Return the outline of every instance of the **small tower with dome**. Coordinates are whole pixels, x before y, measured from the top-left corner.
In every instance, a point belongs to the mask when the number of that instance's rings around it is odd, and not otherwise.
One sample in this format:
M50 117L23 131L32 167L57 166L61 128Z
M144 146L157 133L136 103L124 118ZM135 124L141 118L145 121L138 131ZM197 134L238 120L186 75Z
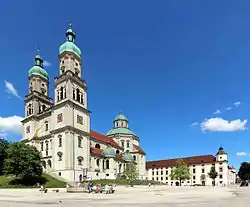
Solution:
M217 153L216 156L216 160L219 161L228 161L228 154L225 152L223 147L221 145L220 148L219 148Z
M28 93L25 97L25 118L22 122L24 126L24 136L28 138L28 139L32 138L34 134L37 129L38 122L38 117L48 111L52 105L52 102L50 97L49 96L49 76L46 70L44 69L43 64L43 60L40 53L40 51L38 48L37 54L34 59L35 59L35 64L29 69L28 74L29 88Z

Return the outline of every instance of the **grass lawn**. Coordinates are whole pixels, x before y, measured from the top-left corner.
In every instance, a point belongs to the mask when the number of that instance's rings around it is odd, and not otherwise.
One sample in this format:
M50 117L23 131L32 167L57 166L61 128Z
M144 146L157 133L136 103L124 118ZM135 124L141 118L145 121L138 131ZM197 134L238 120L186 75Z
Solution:
M36 184L32 185L26 185L21 182L20 179L17 178L12 176L0 176L0 188L28 188L37 187ZM66 187L66 183L50 176L50 175L44 173L40 179L43 183L43 185L47 187L48 188L62 188Z

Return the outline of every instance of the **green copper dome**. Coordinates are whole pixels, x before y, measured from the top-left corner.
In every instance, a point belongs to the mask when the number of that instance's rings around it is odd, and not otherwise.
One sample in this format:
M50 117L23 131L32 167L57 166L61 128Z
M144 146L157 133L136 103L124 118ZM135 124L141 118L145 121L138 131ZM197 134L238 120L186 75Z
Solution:
M133 162L134 160L133 156L128 152L126 152L122 155L122 159L127 162Z
M108 131L107 135L122 134L130 134L131 136L131 134L135 136L137 135L129 129L128 128L124 128L120 127L121 128L114 128Z
M108 158L115 158L116 156L115 150L111 147L109 146L107 147L103 150L103 152L104 156Z
M72 52L77 55L77 56L81 58L81 51L78 46L77 47L75 43L74 42L75 38L75 34L72 29L72 25L70 23L69 28L66 32L66 42L61 45L59 49L59 54L62 54L64 52Z
M36 66L36 65L34 66L30 69L28 73L29 73L29 76L33 75L37 75L42 77L46 79L49 79L48 73L42 68L40 66Z
M127 117L121 113L116 116L114 121L123 120L128 121Z
M31 75L37 75L42 77L48 80L49 78L49 76L46 70L43 69L43 60L40 55L40 50L38 50L38 54L35 57L35 65L30 69L28 73L30 78Z

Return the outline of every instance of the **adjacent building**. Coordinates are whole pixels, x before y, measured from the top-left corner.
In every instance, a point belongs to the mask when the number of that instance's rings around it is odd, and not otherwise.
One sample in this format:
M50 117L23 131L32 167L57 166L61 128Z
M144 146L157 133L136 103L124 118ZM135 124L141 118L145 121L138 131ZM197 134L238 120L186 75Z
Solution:
M112 129L105 135L91 130L90 125L90 112L88 108L87 83L82 78L82 54L80 49L75 43L75 35L70 24L66 34L66 40L59 48L59 66L58 77L54 77L54 99L50 98L49 93L49 76L43 65L43 60L39 51L35 58L35 63L28 73L28 85L29 89L28 93L25 97L25 117L22 122L23 126L23 138L28 144L34 146L42 152L42 163L44 171L54 176L59 176L68 181L78 181L86 177L94 179L114 179L122 174L128 162L132 162L136 163L138 170L140 179L145 179L146 175L146 153L141 149L139 137L129 129L129 122L126 116L120 113L115 118Z
M215 180L215 185L221 185L234 184L236 180L236 171L233 167L229 167L228 162L228 158L227 154L221 146L216 155L217 156L212 155L194 156L192 157L178 158L183 160L188 166L190 171L190 179L185 181L181 183L177 180L172 180L170 175L178 159L173 159L153 161L149 161L146 163L147 173L147 179L152 180L159 181L166 184L170 186L189 185L212 185L212 179L208 177L208 172L210 172L211 167L214 166L218 176Z

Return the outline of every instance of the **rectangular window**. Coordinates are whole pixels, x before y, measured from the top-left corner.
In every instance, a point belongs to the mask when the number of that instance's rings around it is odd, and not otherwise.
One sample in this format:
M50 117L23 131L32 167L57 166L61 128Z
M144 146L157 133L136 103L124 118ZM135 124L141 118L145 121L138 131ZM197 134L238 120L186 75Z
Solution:
M157 170L156 175L158 175L158 171Z
M195 178L197 177L193 176L193 180L197 179Z
M219 169L219 172L223 172L223 168L221 166Z
M168 171L166 169L166 175L168 175Z
M161 180L163 180L163 177L161 177Z
M57 115L57 123L59 123L63 121L63 117L62 113L61 113Z
M121 145L123 149L124 147L124 141L121 141Z
M43 142L40 143L41 149L42 152L44 149L43 145L44 147Z
M127 148L129 148L129 142L127 142Z
M152 175L154 175L154 171L152 171Z
M77 123L83 125L83 117L79 115L77 115Z
M46 142L46 150L50 149L49 148L48 142Z
M166 177L166 180L168 180L168 177Z
M205 173L205 169L203 167L202 172L203 173Z
M219 174L219 178L222 179L223 177L222 173L220 176Z
M163 175L163 171L161 171L161 175Z
M30 126L27 126L26 128L26 132L27 134L30 133Z
M197 172L195 171L197 170L193 169L193 173Z

